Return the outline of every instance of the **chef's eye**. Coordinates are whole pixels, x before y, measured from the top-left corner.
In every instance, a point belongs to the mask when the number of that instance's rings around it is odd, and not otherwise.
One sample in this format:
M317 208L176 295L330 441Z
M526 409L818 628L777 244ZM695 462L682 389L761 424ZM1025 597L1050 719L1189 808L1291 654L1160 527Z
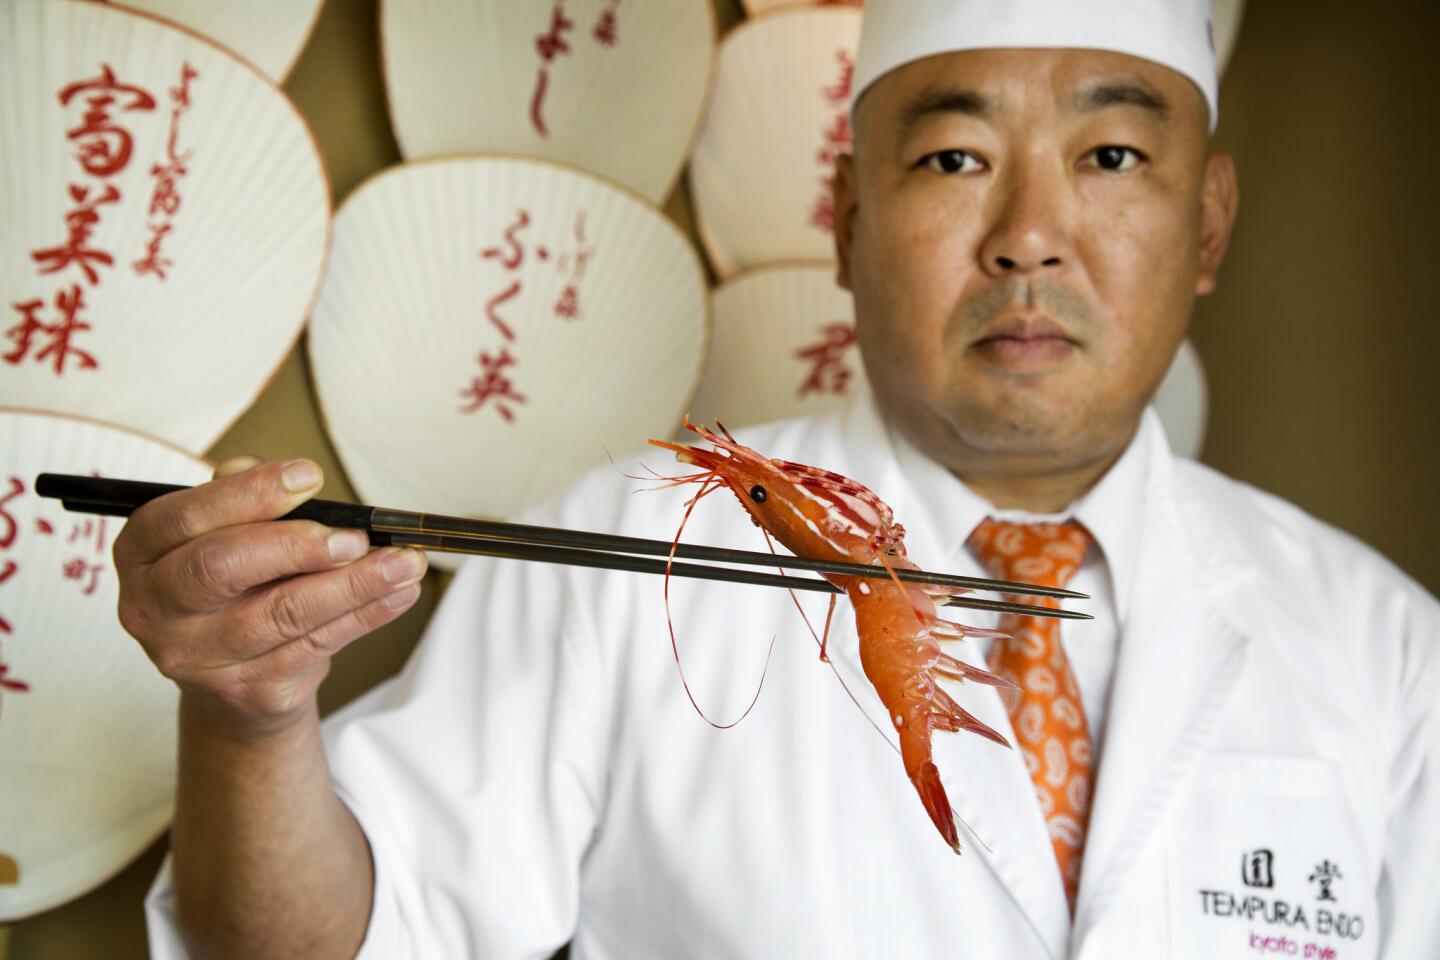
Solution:
M943 174L970 173L980 168L981 163L975 156L963 150L952 149L934 152L921 158L920 164L937 173Z
M1140 152L1132 148L1112 145L1108 145L1097 148L1087 155L1087 159L1100 169L1112 172L1124 172L1133 168L1145 158Z
M764 487L760 485L755 485L750 489L749 494L750 498L758 504L762 504L766 502L767 498L767 493Z

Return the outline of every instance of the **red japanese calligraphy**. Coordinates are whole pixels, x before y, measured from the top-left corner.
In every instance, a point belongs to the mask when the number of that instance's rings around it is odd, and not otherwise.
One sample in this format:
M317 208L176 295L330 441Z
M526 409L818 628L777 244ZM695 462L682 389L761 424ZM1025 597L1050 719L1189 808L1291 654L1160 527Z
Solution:
M31 689L28 683L9 676L10 666L0 658L0 690L11 692L26 692ZM8 625L0 618L0 627L4 627L8 634Z
M146 246L145 255L131 264L137 275L154 274L162 281L169 277L165 270L174 264L172 260L161 256L161 248L164 237L172 230L172 224L168 223L150 224L151 236Z
M76 98L82 98L86 108L80 124L67 131L67 138L76 144L75 156L85 173L103 182L125 170L135 147L131 131L114 121L112 112L151 112L156 106L154 97L142 88L119 81L109 64L101 62L99 76L65 85L57 94L60 105L67 108ZM65 216L66 240L56 246L29 251L41 274L53 274L74 266L90 286L98 286L102 277L98 268L114 266L114 255L90 242L101 220L101 207L120 202L122 193L114 183L70 183L67 190L74 205ZM43 297L11 304L22 318L6 332L15 345L2 359L15 366L29 355L37 335L50 338L33 356L37 362L52 357L55 375L66 372L66 362L73 356L80 369L98 369L98 363L92 354L71 345L72 336L91 327L78 316L85 305L81 285L72 282L71 287L55 292L54 305L60 317L54 323L43 323L38 314L44 303Z
M524 281L520 274L530 254L534 252L534 262L553 265L564 279L564 286L552 308L557 317L574 321L582 316L581 285L595 248L587 242L587 211L580 210L573 221L574 249L561 249L558 255L541 243L531 243L523 236L533 223L529 211L521 207L503 233L503 242L480 249L480 259L496 263L507 274L507 280L485 303L485 316L507 343L517 342L516 331L501 314L501 308L520 297L524 291ZM459 410L472 414L488 401L493 401L496 410L507 423L514 420L515 412L507 403L525 403L524 396L515 392L514 385L504 371L518 362L505 345L498 354L480 353L482 372L460 394L471 402Z
M821 326L824 339L815 344L795 350L795 358L811 363L810 372L799 388L797 395L802 398L812 393L828 393L840 395L846 393L852 373L845 361L845 353L855 342L854 324L841 321Z
M183 64L180 83L169 91L172 107L169 134L167 141L165 162L153 164L150 172L156 181L151 197L148 214L153 218L148 225L151 232L145 256L133 263L133 268L138 275L154 274L161 282L167 279L166 268L172 265L172 260L161 258L161 249L164 238L172 229L171 221L179 210L182 199L178 190L178 181L188 173L188 163L193 151L180 152L178 145L180 116L190 107L190 82L200 75L188 61Z
M14 544L18 534L18 525L15 519L5 508L9 502L24 493L26 488L24 482L18 477L13 475L9 478L10 492L0 499L0 520L3 524L4 533L0 537L0 550L9 550Z
M515 220L504 232L504 244L481 249L481 259L497 261L508 272L513 273L523 265L526 253L526 249L519 235L530 225L531 219L527 210L520 209ZM509 342L516 338L513 329L499 316L498 308L521 293L522 287L520 280L515 279L502 291L491 298L486 305L486 316ZM549 254L541 245L537 250L537 256L544 260Z
M70 544L82 543L89 547L94 555L102 557L106 555L106 517L74 519L66 542ZM64 578L72 580L83 580L89 575L88 585L81 592L87 596L93 594L96 588L99 574L104 570L104 563L89 563L84 556L77 556L65 562L62 567ZM100 475L92 471L92 475ZM93 536L93 544L89 543Z
M540 60L535 87L530 101L530 122L542 139L550 135L544 116L544 102L549 87L550 67L557 58L573 51L565 35L574 28L575 22L565 14L564 0L556 0L551 10L550 25L547 32L537 35L535 41ZM591 31L591 36L598 45L608 48L614 48L619 42L617 9L621 0L605 0L604 6Z
M87 108L81 124L67 132L68 138L77 144L77 158L86 172L95 177L108 178L123 170L129 161L133 150L133 138L128 130L112 122L110 108L122 99L121 112L150 111L157 105L154 97L141 88L118 81L109 65L101 62L101 76L67 85L58 92L60 104L65 107L80 93L91 92L86 99Z
M514 412L507 404L511 402L522 404L526 402L526 398L515 391L513 382L501 371L516 364L515 358L509 353L508 348L503 348L497 356L482 351L477 358L482 370L482 375L474 378L470 386L461 391L461 397L472 401L469 406L459 408L462 413L473 413L489 401L494 401L494 408L507 423L513 422Z
M486 316L499 331L506 340L514 342L515 337L513 330L499 315L498 308L503 304L520 294L522 287L520 281L515 280L506 289L491 298L486 304Z
M579 298L579 285L584 276L587 264L595 251L593 247L586 246L586 234L585 230L586 212L582 210L576 217L575 232L577 247L573 254L565 253L557 258L557 265L562 274L569 270L568 281L554 307L554 315L572 321L582 316Z
M543 116L543 104L548 85L550 64L561 54L568 54L571 49L563 36L574 27L574 21L566 16L564 10L564 0L556 0L552 9L549 31L536 37L536 47L541 59L535 90L532 96L530 115L532 124L542 137L548 137L548 131Z
M0 550L9 551L15 543L20 526L6 507L10 502L25 492L26 486L18 476L9 476L10 491L0 499L0 530ZM10 667L0 656L0 691L23 692L30 690L28 683L9 676ZM0 586L10 580L18 570L18 563L7 557L0 569ZM0 614L0 635L13 635L14 628L8 619Z
M99 574L103 569L103 564L90 564L82 557L75 557L65 562L62 567L62 573L67 580L84 580L87 574L89 575L88 585L82 589L82 594L87 596L92 594L96 588Z
M43 274L57 272L72 264L77 265L91 285L97 285L100 279L94 265L113 265L112 254L86 245L100 219L98 209L101 205L115 203L122 197L119 191L113 184L106 184L104 192L91 195L91 187L79 184L71 184L68 191L77 206L66 214L67 240L60 246L31 252L32 259L41 265L39 272Z
M76 358L79 369L98 369L98 362L91 354L71 345L70 340L76 333L90 329L91 325L78 318L80 311L84 306L83 289L75 283L67 290L57 291L55 305L61 319L48 325L36 317L43 304L40 299L11 304L22 316L22 320L7 330L6 335L17 345L0 359L17 366L29 353L36 335L43 335L49 338L48 343L34 355L34 360L41 362L53 355L55 373L62 376L66 370L65 363L72 355Z
M621 0L606 0L605 6L596 22L592 34L597 43L607 47L614 47L618 42L618 20L616 12Z
M498 260L505 269L512 271L524 264L525 249L519 238L519 233L530 225L531 220L527 210L520 209L514 222L503 232L505 243L509 248L508 256L499 245L482 249L480 258L488 260Z
M166 163L152 165L151 174L158 180L152 196L149 211L152 216L161 213L172 216L178 211L181 201L176 189L176 181L188 172L186 165L193 152L178 150L179 119L190 107L190 82L200 75L188 61L183 64L180 84L169 91L172 107L170 127L166 145Z
M548 33L537 36L536 46L544 63L551 63L560 53L570 53L570 48L563 35L574 27L574 22L564 15L564 0L556 0L552 10L551 23Z
M826 101L833 108L848 108L848 102L852 89L854 69L854 65L852 57L848 50L842 48L836 51L836 59L840 66L840 74L835 84L821 89Z
M581 314L578 288L573 284L567 284L563 289L553 308L555 315L564 319L571 320L579 318Z
M105 553L106 533L106 518L102 516L97 518L86 518L73 521L67 543L73 544L82 540L88 540L94 533L94 552L98 555Z
M833 233L835 213L833 199L834 172L838 157L851 149L853 140L848 111L848 104L853 80L854 64L849 51L842 49L835 54L840 67L839 77L833 85L822 88L822 93L828 106L834 111L831 121L822 130L821 145L815 157L823 169L820 177L821 189L811 207L810 224L825 233Z

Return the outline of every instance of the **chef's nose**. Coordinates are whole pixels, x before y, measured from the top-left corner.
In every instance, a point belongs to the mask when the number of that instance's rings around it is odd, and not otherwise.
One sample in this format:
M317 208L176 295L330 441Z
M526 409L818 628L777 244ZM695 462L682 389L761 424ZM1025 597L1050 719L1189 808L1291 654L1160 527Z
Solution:
M1014 165L1003 175L993 196L994 212L981 251L982 269L991 276L998 277L1060 269L1071 259L1069 185L1061 172L1034 161Z

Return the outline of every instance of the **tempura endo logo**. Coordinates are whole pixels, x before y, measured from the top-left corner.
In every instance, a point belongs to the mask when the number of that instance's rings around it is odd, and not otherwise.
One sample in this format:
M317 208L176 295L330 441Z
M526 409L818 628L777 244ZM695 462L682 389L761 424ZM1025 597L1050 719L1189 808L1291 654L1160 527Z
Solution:
M1334 911L1321 907L1313 907L1308 911L1303 903L1250 895L1237 895L1231 892L1201 889L1202 914L1213 917L1225 917L1301 929L1315 934L1357 940L1364 934L1364 917Z

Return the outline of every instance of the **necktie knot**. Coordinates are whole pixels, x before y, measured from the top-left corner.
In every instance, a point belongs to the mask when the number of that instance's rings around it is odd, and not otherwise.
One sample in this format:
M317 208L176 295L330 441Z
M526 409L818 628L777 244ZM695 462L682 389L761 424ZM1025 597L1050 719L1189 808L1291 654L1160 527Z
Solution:
M1064 588L1081 563L1090 542L1090 535L1083 526L1073 520L1060 523L1022 523L996 520L988 517L977 525L966 543L994 577Z

